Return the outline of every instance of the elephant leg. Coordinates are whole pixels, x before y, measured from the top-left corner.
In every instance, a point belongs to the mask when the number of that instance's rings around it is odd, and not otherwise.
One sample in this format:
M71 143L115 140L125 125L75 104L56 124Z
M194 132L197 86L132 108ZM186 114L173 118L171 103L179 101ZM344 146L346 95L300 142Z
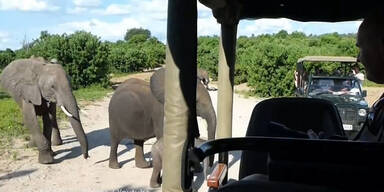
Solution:
M135 163L136 167L141 168L147 168L151 167L151 163L145 160L144 156L143 147L144 141L142 140L134 140L135 148L136 148L135 153Z
M160 187L162 182L161 181L162 160L161 154L162 150L161 151L162 146L160 146L159 139L152 147L152 151L151 151L153 162L153 170L150 181L150 187L155 188L156 188Z
M27 102L23 101L23 120L25 124L29 129L32 136L32 139L37 146L39 152L39 156L38 159L39 163L45 164L52 163L53 161L53 156L52 156L50 143L46 137L41 133L39 123L38 125L37 117L34 105L30 103L25 103Z
M56 113L56 104L53 103L49 105L49 117L51 121L52 129L52 134L50 138L51 138L52 145L56 145L55 146L63 144L62 143L62 139L60 135L60 133L57 122Z
M117 153L118 145L120 141L120 140L112 136L111 137L111 141L109 162L109 167L113 169L119 169L120 167L119 162L118 164Z
M47 104L45 103L43 103L42 111L43 127L43 134L45 138L46 138L48 142L48 146L51 154L54 156L54 154L51 147L51 140L50 140L52 132L52 124L48 110Z

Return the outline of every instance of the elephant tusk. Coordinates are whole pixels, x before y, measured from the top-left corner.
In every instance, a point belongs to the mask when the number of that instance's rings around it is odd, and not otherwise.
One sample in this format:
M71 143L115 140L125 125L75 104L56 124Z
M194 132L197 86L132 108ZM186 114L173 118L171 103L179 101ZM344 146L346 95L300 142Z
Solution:
M61 106L62 111L69 117L73 117L73 115L72 114L68 112L64 106Z

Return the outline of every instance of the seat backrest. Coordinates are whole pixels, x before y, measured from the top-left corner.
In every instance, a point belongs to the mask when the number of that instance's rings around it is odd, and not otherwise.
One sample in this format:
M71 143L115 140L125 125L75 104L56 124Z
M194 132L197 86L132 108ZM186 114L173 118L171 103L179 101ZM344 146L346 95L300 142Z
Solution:
M326 135L331 136L336 135L345 136L341 120L336 106L329 101L321 99L311 98L275 98L262 101L255 106L247 130L246 136L276 136L270 132L271 123L276 123L281 124L290 129L306 133L310 128L316 133L322 132ZM267 174L267 165L268 153L264 152L243 151L240 164L239 179L255 173ZM297 134L290 134L287 132L278 136L291 137L298 137Z

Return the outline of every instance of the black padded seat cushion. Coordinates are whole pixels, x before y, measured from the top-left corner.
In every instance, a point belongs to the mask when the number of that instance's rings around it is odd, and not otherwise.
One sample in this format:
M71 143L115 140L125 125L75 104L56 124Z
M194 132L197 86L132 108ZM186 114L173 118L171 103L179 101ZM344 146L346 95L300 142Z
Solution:
M314 131L317 135L321 132L329 137L336 135L345 136L345 134L342 126L342 122L337 109L330 101L312 98L275 98L262 101L255 106L251 116L247 131L246 136L261 136L280 137L303 138L308 138L307 136L299 133L306 133L310 129ZM267 174L267 165L268 153L263 152L243 151L241 159L239 175L239 179L255 173ZM279 132L272 130L275 126L271 127L271 123L284 125L286 127L293 130L293 131L280 130Z
M298 184L286 182L276 182L268 180L268 176L260 174L254 174L246 177L239 181L234 181L227 184L219 188L218 192L256 192L254 191L261 192L335 192L338 190L325 187L321 186L309 185Z

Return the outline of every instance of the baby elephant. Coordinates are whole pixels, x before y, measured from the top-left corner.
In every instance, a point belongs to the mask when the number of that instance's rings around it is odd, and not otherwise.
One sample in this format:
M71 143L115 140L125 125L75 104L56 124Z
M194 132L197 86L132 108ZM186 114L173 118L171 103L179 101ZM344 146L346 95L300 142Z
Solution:
M152 94L150 88L149 83L143 80L132 78L123 82L116 90L111 99L109 106L109 120L111 139L111 145L109 163L109 168L120 168L117 159L117 148L120 141L124 138L134 139L135 149L136 147L135 158L136 167L143 168L147 168L151 166L150 163L145 160L143 152L143 145L144 141L156 136L158 140L163 134L163 116L164 118L163 106Z
M160 138L160 139L156 141L156 143L152 145L152 152L151 150L153 165L153 170L152 175L150 181L150 187L155 188L156 188L160 187L162 182L161 179L162 161L163 143L163 138Z

